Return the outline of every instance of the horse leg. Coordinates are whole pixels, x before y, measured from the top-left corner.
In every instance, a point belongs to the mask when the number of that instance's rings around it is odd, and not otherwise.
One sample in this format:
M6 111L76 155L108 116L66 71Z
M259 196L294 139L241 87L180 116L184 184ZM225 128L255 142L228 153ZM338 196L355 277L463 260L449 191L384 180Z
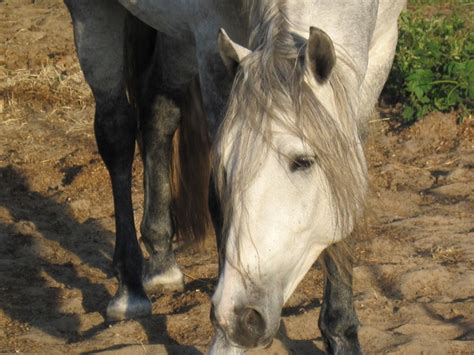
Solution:
M358 338L358 332L359 322L353 305L352 282L352 278L350 274L345 278L342 275L331 256L325 251L322 256L326 271L323 302L318 323L327 349L328 353L333 354L362 354L362 352Z
M207 209L201 207L207 198L204 192L208 180L209 160L207 142L207 132L202 126L205 119L198 79L186 65L177 66L177 72L170 81L168 73L178 64L181 56L192 52L187 43L180 43L162 33L158 33L151 70L145 73L144 86L149 88L145 94L140 96L140 132L143 158L145 169L144 179L145 191L145 207L141 230L145 245L150 255L143 281L146 290L151 292L162 289L180 290L184 288L184 277L175 260L171 240L178 231L183 242L198 241L207 235ZM171 219L171 192L170 169L173 136L181 121L179 152L179 181L176 187L180 192L175 201L175 219Z
M151 313L151 304L142 286L142 254L136 237L131 196L131 170L134 154L137 124L126 96L124 82L123 46L126 11L114 1L97 1L93 0L79 1L67 0L66 3L72 16L78 57L86 79L92 90L96 103L95 121L94 126L99 152L108 170L111 179L115 211L116 241L113 259L113 266L119 281L119 288L107 307L107 315L109 319L114 320L144 316Z
M171 157L173 135L179 125L181 113L174 103L163 96L159 96L155 100L154 106L149 114L146 114L140 122L141 143L144 166L144 176L145 198L144 214L141 226L141 232L144 243L150 255L143 278L144 287L149 293L163 288L169 290L182 290L184 286L184 277L176 262L172 247L172 239L174 232L171 214L171 201L170 163Z

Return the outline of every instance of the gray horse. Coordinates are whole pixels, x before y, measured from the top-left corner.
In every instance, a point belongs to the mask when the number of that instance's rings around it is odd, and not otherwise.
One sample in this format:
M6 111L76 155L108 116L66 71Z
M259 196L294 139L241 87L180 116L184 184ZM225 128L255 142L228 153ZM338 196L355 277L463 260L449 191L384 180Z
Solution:
M120 286L107 308L108 319L115 320L146 316L151 313L151 303L146 293L160 287L183 289L184 279L172 253L171 240L181 223L172 211L171 164L174 131L204 118L207 124L205 138L212 143L212 178L204 171L190 171L209 185L209 206L220 252L220 277L212 302L211 318L216 332L209 352L216 354L240 353L247 349L268 346L278 329L281 309L305 274L320 255L326 271L324 297L319 324L329 353L361 353L357 334L358 320L353 307L350 263L338 244L354 232L363 214L367 188L366 164L362 147L366 124L390 70L397 41L397 20L406 0L331 1L327 0L237 0L233 1L213 0L65 0L73 19L76 48L82 68L96 100L95 131L99 151L108 169L112 183L116 223L116 243L113 262ZM144 166L145 202L141 233L150 257L145 267L136 235L131 198L131 168L137 139L140 147ZM188 219L199 220L206 217L192 200L207 200L207 193L194 196L186 184L181 185L189 198ZM199 228L191 225L187 234L192 236ZM202 167L210 159L201 156Z

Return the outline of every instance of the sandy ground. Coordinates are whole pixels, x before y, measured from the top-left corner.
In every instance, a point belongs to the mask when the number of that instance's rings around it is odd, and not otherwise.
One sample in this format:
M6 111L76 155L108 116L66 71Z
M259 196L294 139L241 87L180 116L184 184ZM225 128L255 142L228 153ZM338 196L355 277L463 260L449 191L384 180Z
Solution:
M214 289L217 268L215 251L211 242L205 253L178 249L178 259L186 274L185 292L153 295L153 316L146 319L108 324L104 321L104 310L117 285L110 267L113 247L113 211L107 174L95 147L92 129L93 102L75 58L70 20L62 3L57 0L7 0L0 3L0 352L35 352L48 353L85 352L198 354L206 351L212 332L209 316L210 298ZM368 236L353 249L357 258L354 286L356 308L362 324L360 335L363 348L368 354L391 353L474 353L474 122L469 119L457 125L454 115L432 114L412 127L400 129L382 120L373 120L367 149L372 185ZM320 354L323 348L317 324L322 292L322 274L315 266L310 271L284 309L279 341L261 354ZM138 224L142 211L141 164L135 163L134 203Z

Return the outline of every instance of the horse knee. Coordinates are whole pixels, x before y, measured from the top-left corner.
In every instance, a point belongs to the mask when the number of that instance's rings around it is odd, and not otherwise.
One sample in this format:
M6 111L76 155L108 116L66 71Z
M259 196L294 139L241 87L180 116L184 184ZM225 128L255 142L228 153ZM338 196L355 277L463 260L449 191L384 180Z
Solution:
M151 245L146 245L150 253L156 253L157 249L165 250L171 249L171 239L173 235L173 227L171 222L171 218L161 218L155 219L145 213L140 228L141 233L144 238L145 244L151 243Z
M156 132L160 137L162 142L166 144L171 144L172 136L178 127L180 122L181 115L181 111L178 107L173 101L169 99L164 96L157 96L154 101L152 114L153 116L152 120L153 120Z

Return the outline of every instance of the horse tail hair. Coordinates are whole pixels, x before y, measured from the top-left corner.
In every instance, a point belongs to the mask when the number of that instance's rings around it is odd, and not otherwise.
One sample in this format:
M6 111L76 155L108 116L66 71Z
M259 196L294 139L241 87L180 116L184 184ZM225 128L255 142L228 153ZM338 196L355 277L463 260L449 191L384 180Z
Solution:
M197 78L190 83L185 94L184 101L181 105L181 124L173 137L173 152L171 162L171 187L173 202L173 212L176 234L179 241L201 247L205 239L214 234L209 211L208 201L210 177L210 143L206 117L199 82Z

